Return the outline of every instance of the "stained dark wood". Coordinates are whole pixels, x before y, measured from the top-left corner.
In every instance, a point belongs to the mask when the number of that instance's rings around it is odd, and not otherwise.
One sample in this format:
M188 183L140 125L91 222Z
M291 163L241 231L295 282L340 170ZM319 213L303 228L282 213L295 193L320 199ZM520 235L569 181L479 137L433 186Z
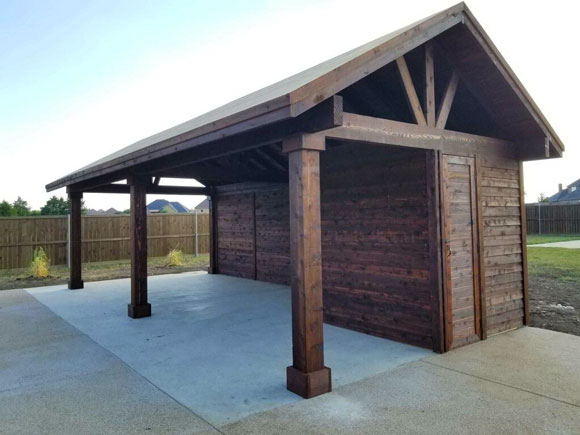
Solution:
M415 148L434 149L450 153L479 153L508 158L515 158L518 152L516 145L508 141L494 138L434 128L395 121L376 118L344 112L344 125L323 132L327 138L376 144L397 145Z
M218 198L216 190L212 188L210 190L209 203L210 223L209 227L210 239L210 247L209 251L210 255L210 263L208 271L209 274L219 274L218 259L219 256L218 251L218 238L219 228L217 218L218 220Z
M148 302L147 281L147 225L146 202L146 192L147 186L151 180L147 177L142 177L134 176L127 180L130 185L131 231L131 301L128 307L128 317L137 318L147 317L151 315L151 306Z
M317 387L308 394L308 390L298 386L292 373L300 372L306 376L306 386L314 373L330 371L324 365L323 322L323 304L321 248L320 187L319 151L314 144L310 143L311 137L303 137L302 149L297 147L294 139L286 149L292 149L289 155L290 252L290 271L292 310L293 363L288 372L288 389L305 397L312 397L312 393L321 394L331 390L330 373L323 376L316 376Z
M207 195L209 191L206 187L184 186L175 186L165 185L161 186L154 183L146 187L146 193L151 194L174 195ZM130 186L126 184L108 184L85 190L86 193L107 193L130 194ZM155 179L158 184L160 178L158 177Z
M435 90L434 55L432 42L430 41L425 44L425 106L426 122L429 127L436 127L436 111Z
M82 253L81 230L81 223L82 193L69 193L70 209L70 218L69 249L70 277L68 283L68 289L82 289L84 285L82 278Z
M406 62L404 56L400 56L396 61L402 82L405 89L408 104L412 114L413 114L415 121L418 125L426 126L427 124L421 104L414 85Z
M524 321L524 282L527 278L524 268L522 253L526 248L522 238L521 197L519 163L515 160L480 156L478 175L480 179L483 221L483 246L485 258L485 270L482 279L485 284L487 336L522 326Z
M479 340L481 332L480 315L480 295L478 247L477 203L475 177L475 162L473 157L463 157L443 154L441 159L442 175L441 179L442 193L443 244L445 275L446 311L446 346L448 350Z
M439 156L437 151L426 151L426 177L429 249L431 289L431 301L433 324L433 350L440 353L445 352L445 338L443 304L443 291L441 251L440 199L439 160Z
M520 214L521 230L521 255L523 278L523 286L524 320L524 325L530 325L529 291L528 274L527 251L527 244L526 240L527 236L526 206L525 207L524 177L523 166L522 162L519 162L518 171L519 169L520 204L521 216Z
M451 109L457 89L459 81L459 76L457 72L453 71L452 75L446 88L443 99L438 111L436 124L436 128L444 129L446 125Z

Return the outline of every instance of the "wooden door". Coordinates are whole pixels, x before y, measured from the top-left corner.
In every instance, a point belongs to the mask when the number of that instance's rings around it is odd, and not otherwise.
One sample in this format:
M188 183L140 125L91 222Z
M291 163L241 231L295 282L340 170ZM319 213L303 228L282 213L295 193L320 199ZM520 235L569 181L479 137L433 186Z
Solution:
M477 218L477 205L475 175L475 162L473 157L441 155L441 195L443 246L444 289L445 313L445 333L446 351L479 340L481 335L480 314L480 299Z

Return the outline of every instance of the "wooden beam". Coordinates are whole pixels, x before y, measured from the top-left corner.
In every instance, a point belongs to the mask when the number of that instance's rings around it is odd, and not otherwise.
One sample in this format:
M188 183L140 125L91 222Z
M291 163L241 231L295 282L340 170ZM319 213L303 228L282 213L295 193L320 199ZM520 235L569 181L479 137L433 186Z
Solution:
M270 165L279 170L283 172L287 172L287 168L277 161L263 150L258 148L254 151L264 160L270 163Z
M318 134L324 134L326 138L384 145L395 145L425 149L434 149L452 153L483 153L508 158L516 158L517 152L517 146L511 142L499 139L446 130L389 120L354 114L344 113L344 126L328 130Z
M292 311L293 365L287 368L287 389L303 397L309 398L331 391L331 370L324 366L321 243L320 192L319 154L321 150L319 138L313 135L300 135L284 142L284 149L289 152L290 240Z
M207 195L209 191L206 187L188 186L179 186L159 185L151 184L146 187L146 193L149 194L178 195ZM101 186L85 191L87 193L101 193L124 194L130 194L130 186L125 184L110 184Z
M139 318L151 316L151 306L148 302L147 277L147 223L146 200L146 189L151 181L149 177L137 176L132 176L128 180L130 186L131 232L131 301L128 307L128 316L135 319Z
M551 142L549 138L547 136L545 139L545 157L549 158L550 156L550 142Z
M74 192L69 193L70 211L69 253L70 278L68 282L68 289L82 289L84 285L82 278L82 235L81 227L82 201L83 193Z
M396 61L406 94L408 103L412 114L417 124L424 126L427 124L421 105L406 62L404 56L400 56Z
M425 102L426 122L429 127L436 127L436 113L435 90L434 63L434 56L432 43L430 41L425 44Z
M528 274L527 247L527 231L526 210L525 201L524 178L523 162L519 162L520 201L521 236L522 250L522 263L523 285L524 315L524 325L530 325L529 289Z
M441 104L437 115L436 128L445 129L450 112L454 99L458 85L459 81L459 76L457 72L453 71L452 75L446 88L443 100Z

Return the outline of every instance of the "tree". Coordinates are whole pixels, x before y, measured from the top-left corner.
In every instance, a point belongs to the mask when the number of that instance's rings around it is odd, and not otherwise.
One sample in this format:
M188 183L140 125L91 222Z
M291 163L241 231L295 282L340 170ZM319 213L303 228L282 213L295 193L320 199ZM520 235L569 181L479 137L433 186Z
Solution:
M540 193L538 197L538 203L545 203L549 202L549 197L547 197L544 193Z
M52 196L40 210L40 215L67 215L69 212L69 201L61 197L60 198L56 196Z
M18 216L28 216L30 213L30 209L28 206L27 201L24 200L19 196L12 206L13 210L13 215Z
M13 209L11 204L4 200L0 203L0 216L11 216L13 213Z

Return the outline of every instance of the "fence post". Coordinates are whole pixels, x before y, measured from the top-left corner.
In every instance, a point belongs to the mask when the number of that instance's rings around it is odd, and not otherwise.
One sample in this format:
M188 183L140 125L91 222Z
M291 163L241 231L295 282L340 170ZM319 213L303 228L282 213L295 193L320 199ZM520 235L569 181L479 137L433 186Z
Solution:
M538 201L538 232L540 236L541 234L541 202Z
M198 216L197 209L194 210L195 214L195 255L197 258L198 254Z

